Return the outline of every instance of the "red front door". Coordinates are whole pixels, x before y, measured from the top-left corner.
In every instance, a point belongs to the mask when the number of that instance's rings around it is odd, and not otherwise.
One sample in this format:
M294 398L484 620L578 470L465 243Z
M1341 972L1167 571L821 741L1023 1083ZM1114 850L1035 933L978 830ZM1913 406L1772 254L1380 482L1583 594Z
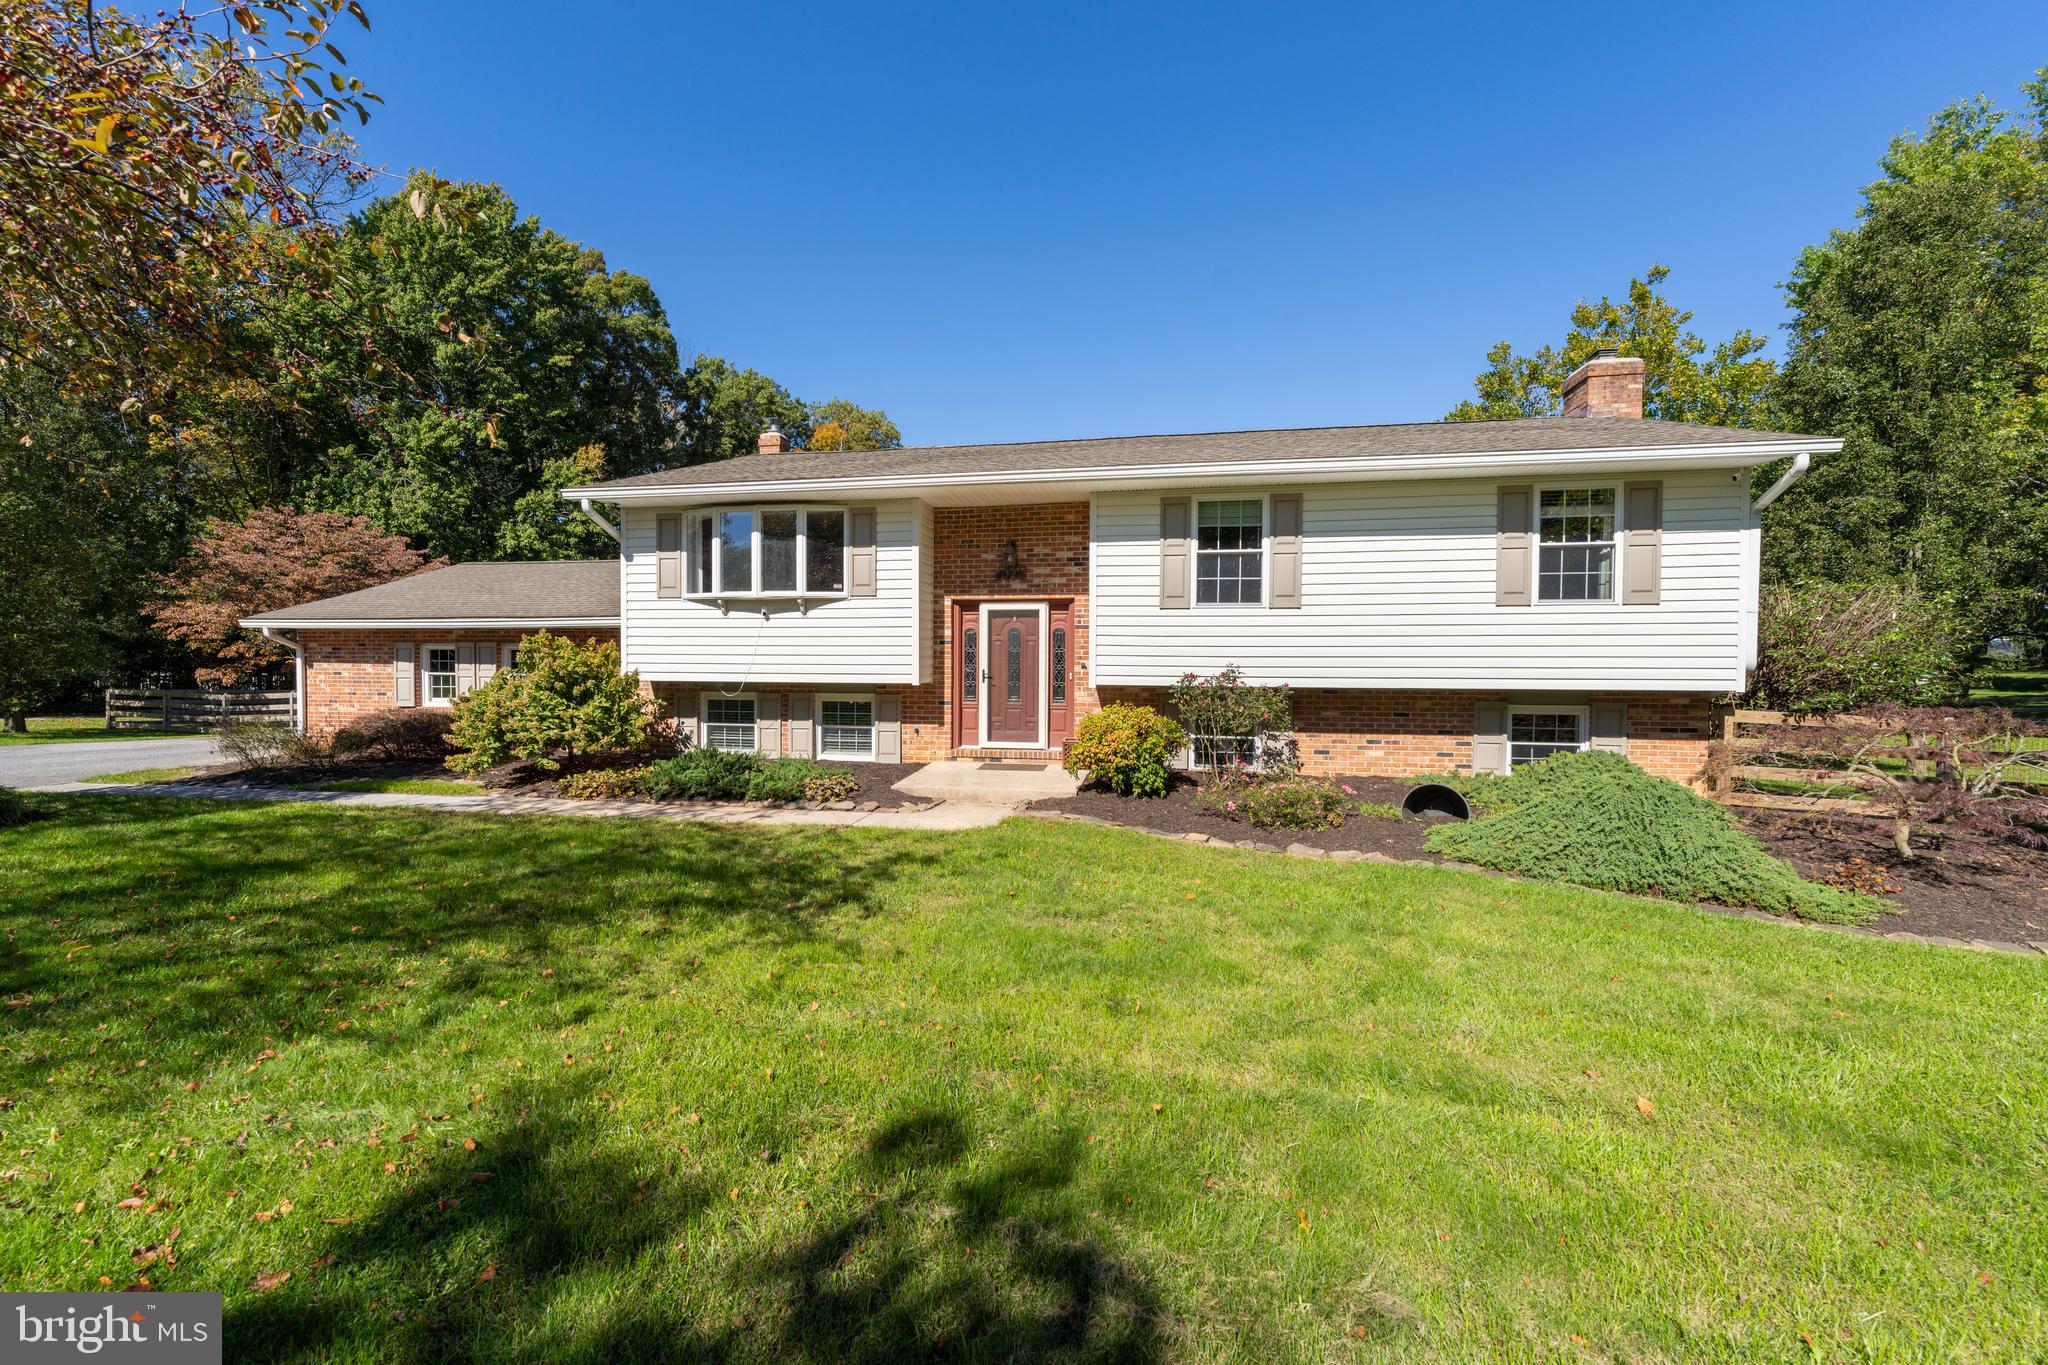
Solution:
M1035 610L989 609L987 639L983 644L985 684L983 705L987 715L987 741L992 746L1016 745L1033 746L1042 743L1039 729L1041 674L1039 613Z

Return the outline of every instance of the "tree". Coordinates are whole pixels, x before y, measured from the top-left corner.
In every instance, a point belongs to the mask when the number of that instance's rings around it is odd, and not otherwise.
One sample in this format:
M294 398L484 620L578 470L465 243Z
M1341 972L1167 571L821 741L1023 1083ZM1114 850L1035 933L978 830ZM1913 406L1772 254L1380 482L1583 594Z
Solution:
M492 557L515 538L521 500L547 487L548 472L590 447L600 447L611 475L643 473L673 461L682 377L667 317L647 280L607 268L603 255L541 226L496 186L446 183L416 175L403 192L374 202L347 222L333 255L348 301L310 293L257 328L276 359L276 376L259 431L212 403L192 429L232 450L244 439L254 447L231 457L272 472L250 482L308 508L361 515L435 553L464 561ZM366 352L350 326L367 317L377 344ZM557 536L561 549L586 542Z
M1457 404L1446 420L1468 421L1550 416L1561 414L1563 381L1598 348L1610 346L1645 361L1644 416L1656 419L1730 426L1760 425L1774 366L1761 355L1766 339L1744 329L1712 347L1687 328L1693 314L1670 303L1659 290L1670 270L1657 263L1642 278L1632 279L1624 302L1603 296L1596 304L1581 299L1571 310L1569 328L1561 346L1543 345L1532 356L1519 353L1505 340L1487 351L1488 369L1474 378L1476 396Z
M135 423L108 401L85 403L67 398L39 371L0 373L0 710L13 730L25 729L25 713L75 697L83 688L122 682L152 659L137 611L152 573L168 565L184 535L188 497L179 471L154 460Z
M272 281L249 249L254 224L287 231L314 227L302 179L309 163L345 161L345 151L326 141L345 112L365 121L371 96L354 77L344 77L333 25L347 15L368 26L357 0L264 0L126 14L90 0L6 0L0 13L0 225L0 368L35 368L76 394L126 386L131 404L155 397L169 376L200 363L231 359L231 321L265 295ZM308 231L291 248L305 260L318 254L319 233Z
M816 451L871 451L899 448L903 443L899 430L882 410L863 409L849 400L835 398L811 408L812 432L805 448Z
M198 679L230 685L247 684L272 672L290 652L237 625L242 618L376 585L444 564L412 549L403 538L378 531L364 518L325 513L301 513L288 506L259 509L240 522L214 520L174 569L156 580L157 597L146 608L158 631L213 662L196 670Z
M606 532L561 496L562 488L593 483L607 477L603 447L593 444L543 465L535 489L520 496L514 503L509 516L501 528L497 550L500 558L546 560L615 557L619 551Z
M2048 592L2048 71L2026 87L2028 110L2012 117L1979 97L1947 106L1919 133L1896 137L1880 163L1883 177L1865 187L1856 225L1803 252L1786 290L1795 315L1775 396L1778 426L1843 436L1843 451L1819 460L1765 520L1765 570L1778 580L1901 580L1925 596L1952 599L1967 627L1962 643L1966 653L1994 632L2037 628Z

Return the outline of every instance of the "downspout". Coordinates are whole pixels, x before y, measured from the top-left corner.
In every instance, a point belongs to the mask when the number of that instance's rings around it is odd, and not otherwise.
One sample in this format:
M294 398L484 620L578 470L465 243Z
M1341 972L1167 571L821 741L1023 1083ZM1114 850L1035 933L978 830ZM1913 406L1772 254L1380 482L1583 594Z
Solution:
M274 628L268 625L260 627L261 633L267 641L284 645L292 650L294 657L294 732L303 735L306 731L306 707L304 658L302 644L294 637L287 637L274 633Z
M621 530L601 516L593 507L593 500L587 497L579 499L578 505L582 513L602 529L616 542L622 542Z
M1752 506L1753 512L1761 512L1771 504L1805 475L1811 466L1811 453L1803 452L1795 457L1790 467Z

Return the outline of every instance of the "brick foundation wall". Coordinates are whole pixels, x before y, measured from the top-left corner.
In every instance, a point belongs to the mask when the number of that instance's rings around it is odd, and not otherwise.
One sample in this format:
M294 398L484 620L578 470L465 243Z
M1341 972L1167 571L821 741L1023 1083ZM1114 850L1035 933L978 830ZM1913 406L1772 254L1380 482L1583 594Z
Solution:
M1476 707L1483 702L1505 702L1507 694L1458 691L1348 689L1300 689L1293 698L1300 767L1309 774L1408 777L1449 771L1470 772ZM1707 747L1719 731L1714 699L1705 695L1590 693L1587 702L1621 703L1627 707L1627 756L1651 773L1683 782L1694 783L1705 761ZM1101 701L1150 705L1170 713L1165 689L1105 688Z
M318 736L330 734L363 715L396 706L394 659L396 645L407 642L414 646L415 697L425 699L425 683L419 676L426 644L512 644L530 632L507 628L478 630L305 630L301 635L304 654L307 731ZM600 638L616 642L620 636L616 628L554 631L577 640Z

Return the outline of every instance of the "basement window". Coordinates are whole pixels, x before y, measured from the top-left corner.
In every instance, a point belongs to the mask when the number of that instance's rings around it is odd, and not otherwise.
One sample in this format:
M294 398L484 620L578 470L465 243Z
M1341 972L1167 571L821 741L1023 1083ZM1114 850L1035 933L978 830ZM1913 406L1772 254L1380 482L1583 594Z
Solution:
M755 699L751 697L732 698L713 697L706 699L704 718L704 743L706 747L731 752L754 752L758 749L757 708Z
M1547 708L1542 710L1513 712L1510 716L1510 760L1513 767L1538 761L1557 753L1582 751L1587 748L1587 710L1583 708Z
M875 750L874 708L872 698L819 698L819 758L873 759Z

